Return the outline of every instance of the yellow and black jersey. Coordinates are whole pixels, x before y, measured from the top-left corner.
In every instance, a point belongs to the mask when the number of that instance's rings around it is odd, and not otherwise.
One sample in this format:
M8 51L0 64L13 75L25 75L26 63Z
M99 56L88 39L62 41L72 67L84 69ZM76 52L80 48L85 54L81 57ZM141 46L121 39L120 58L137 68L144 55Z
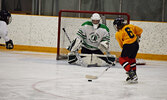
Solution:
M144 31L139 27L134 25L129 24L127 25L126 25L121 29L117 32L116 33L115 35L116 39L118 42L121 48L123 48L123 45L126 44L130 44L135 42L137 38L138 35L140 37L142 32Z

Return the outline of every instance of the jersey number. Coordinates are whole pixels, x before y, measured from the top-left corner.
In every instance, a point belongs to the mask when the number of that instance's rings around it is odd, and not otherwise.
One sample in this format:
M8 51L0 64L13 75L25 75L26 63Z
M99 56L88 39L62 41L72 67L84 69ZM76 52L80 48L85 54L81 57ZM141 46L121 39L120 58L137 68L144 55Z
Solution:
M129 27L125 28L125 30L129 36L131 38L135 37L134 36L133 32L131 31Z

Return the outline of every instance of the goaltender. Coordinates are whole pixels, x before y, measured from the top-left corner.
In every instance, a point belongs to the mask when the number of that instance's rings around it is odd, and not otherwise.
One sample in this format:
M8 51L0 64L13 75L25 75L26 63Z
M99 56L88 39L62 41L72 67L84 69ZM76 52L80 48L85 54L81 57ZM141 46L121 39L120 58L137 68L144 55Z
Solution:
M115 60L115 56L110 55L108 52L109 48L110 38L109 28L105 25L100 23L101 18L99 14L97 13L93 13L91 17L91 21L87 21L82 24L81 27L77 33L77 36L73 41L68 48L68 50L72 51L68 54L68 63L73 64L71 63L76 63L78 60L78 58L74 52L75 52L81 49L81 54L80 54L82 61L88 65L104 66L112 64ZM106 54L108 55L105 55Z

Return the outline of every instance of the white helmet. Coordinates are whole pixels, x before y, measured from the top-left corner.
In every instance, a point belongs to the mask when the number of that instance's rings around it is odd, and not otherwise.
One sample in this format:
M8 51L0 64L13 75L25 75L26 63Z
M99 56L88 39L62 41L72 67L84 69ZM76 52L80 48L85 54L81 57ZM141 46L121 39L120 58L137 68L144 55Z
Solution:
M94 13L93 15L92 13L91 20L101 20L101 18L99 14L98 13Z
M94 29L97 29L99 25L99 23L101 19L100 15L97 13L93 13L95 14L92 14L91 18L93 26ZM99 22L97 23L93 23L93 21L96 21L94 20L99 20Z

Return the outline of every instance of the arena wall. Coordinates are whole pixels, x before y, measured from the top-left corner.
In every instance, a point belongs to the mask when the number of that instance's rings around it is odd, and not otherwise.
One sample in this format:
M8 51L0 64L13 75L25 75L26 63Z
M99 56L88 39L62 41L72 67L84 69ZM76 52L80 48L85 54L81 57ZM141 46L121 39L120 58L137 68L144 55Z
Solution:
M57 41L58 17L44 16L38 16L20 15L12 14L12 22L8 27L8 36L13 40L15 45L15 49L14 50L36 51L45 52L55 52L56 54ZM154 56L158 56L158 58L156 59L163 60L167 60L167 23L157 22L148 22L134 21L129 22L134 25L136 25L142 28L144 30L143 31L140 44L139 54L141 55L140 58L142 58L141 56L147 55L148 57L145 56L146 59L150 59ZM111 36L111 40L110 51L114 53L120 53L121 51L120 47L115 39L115 30L111 29L110 30ZM77 21L76 25L77 24L83 24L77 20L73 18L69 18L68 22L72 22ZM108 28L113 27L112 24L112 20L107 20L107 23L109 23ZM4 43L4 39L0 39L0 43ZM72 29L78 29L75 27L70 27L72 31ZM86 21L89 19L81 19ZM164 59L159 59L162 58Z

